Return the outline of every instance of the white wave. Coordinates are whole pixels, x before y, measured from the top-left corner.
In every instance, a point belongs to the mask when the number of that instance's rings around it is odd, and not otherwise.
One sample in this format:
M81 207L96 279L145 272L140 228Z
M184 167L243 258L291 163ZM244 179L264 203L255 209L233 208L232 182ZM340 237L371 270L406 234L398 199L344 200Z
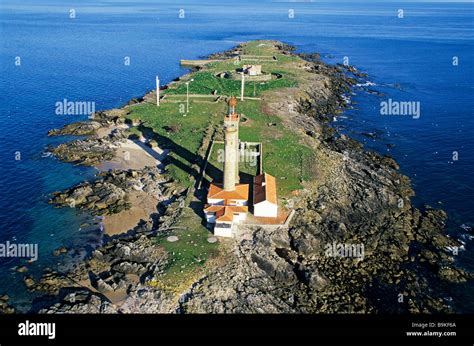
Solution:
M363 87L376 86L376 83L375 83L368 81L364 83L359 83L355 85L358 87Z

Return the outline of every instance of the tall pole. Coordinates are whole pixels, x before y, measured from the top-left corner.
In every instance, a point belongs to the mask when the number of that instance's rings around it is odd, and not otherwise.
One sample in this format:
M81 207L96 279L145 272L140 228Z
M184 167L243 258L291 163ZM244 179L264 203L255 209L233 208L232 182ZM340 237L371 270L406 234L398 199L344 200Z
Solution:
M186 86L186 113L190 112L189 111L189 83L194 81L194 79L190 79L189 81L185 82Z
M160 104L160 82L158 74L156 77L156 103L158 107Z
M241 83L241 95L240 100L243 101L244 101L244 90L245 80L244 73L242 73L241 76L242 76Z
M187 93L186 96L186 113L190 112L189 111L189 82L186 82Z

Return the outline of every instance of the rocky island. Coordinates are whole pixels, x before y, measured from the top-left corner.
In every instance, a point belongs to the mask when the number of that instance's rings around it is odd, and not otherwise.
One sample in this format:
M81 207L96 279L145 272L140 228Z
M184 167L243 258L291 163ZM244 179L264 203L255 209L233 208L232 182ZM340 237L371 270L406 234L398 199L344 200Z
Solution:
M451 312L451 306L443 288L446 284L468 280L470 275L455 267L451 249L459 245L444 233L446 215L442 210L413 208L410 199L414 194L409 181L392 158L365 150L361 144L335 131L330 124L333 117L344 110L352 86L366 77L354 67L342 65L332 66L321 61L318 54L297 54L291 46L275 41L251 41L199 61L185 61L193 70L160 90L159 107L155 90L121 108L94 113L90 120L50 131L49 136L76 135L85 137L49 149L58 159L76 164L98 167L98 178L52 195L51 202L59 207L79 208L103 217L104 244L68 271L46 271L40 279L24 273L28 289L44 294L31 306L34 313L388 313ZM209 184L222 178L222 163L215 154L223 138L220 128L228 99L239 95L240 135L244 141L262 143L263 167L277 179L279 206L294 214L289 223L280 227L243 225L234 239L216 238L208 228L202 213ZM349 244L363 245L362 257L328 254L328 249ZM240 166L241 177L254 175L257 167L245 161ZM247 69L249 74L243 91L238 74ZM12 312L5 297L1 305L3 310ZM65 248L57 256L69 256Z

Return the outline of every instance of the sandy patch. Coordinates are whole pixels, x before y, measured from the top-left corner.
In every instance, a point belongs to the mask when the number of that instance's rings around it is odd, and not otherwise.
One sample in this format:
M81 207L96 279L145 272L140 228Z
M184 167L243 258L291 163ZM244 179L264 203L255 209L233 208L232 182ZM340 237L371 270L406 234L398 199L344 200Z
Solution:
M102 171L107 171L113 169L125 170L132 169L140 170L146 167L151 167L160 165L162 160L166 157L167 152L157 148L150 148L144 143L127 139L126 141L120 144L115 153L114 159L102 162L97 168Z
M157 212L157 208L158 200L142 191L134 191L129 196L129 201L133 206L129 209L116 214L104 216L103 224L104 228L104 234L111 236L118 234L124 233L138 225L141 219L147 221L151 219L150 215Z

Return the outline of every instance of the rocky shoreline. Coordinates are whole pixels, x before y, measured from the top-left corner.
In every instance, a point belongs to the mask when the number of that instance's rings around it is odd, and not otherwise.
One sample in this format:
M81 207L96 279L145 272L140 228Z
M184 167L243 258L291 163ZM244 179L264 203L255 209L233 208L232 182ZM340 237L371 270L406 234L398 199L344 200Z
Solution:
M161 175L157 167L147 167L142 170L116 171L116 170L100 173L97 180L90 182L86 182L65 191L53 193L50 203L60 207L73 207L81 209L86 209L97 215L106 215L115 214L130 208L129 196L133 192L143 192L156 198L159 203L170 199L175 194L174 184Z
M123 142L126 137L125 128L120 126L124 124L124 117L126 110L113 109L112 110L94 113L92 121L86 121L69 124L60 129L54 129L48 132L48 136L62 136L66 135L79 136L86 136L86 138L63 143L55 147L54 146L47 149L61 161L88 166L95 166L106 160L111 160L114 156L114 152L120 142Z
M68 273L46 272L40 280L25 279L29 289L47 294L34 302L31 312L48 313L338 313L421 313L452 312L443 285L465 281L473 277L455 267L453 255L447 249L460 245L444 233L446 215L443 211L427 208L421 211L411 206L410 199L414 194L408 178L400 173L398 165L392 158L364 150L361 144L335 131L329 124L333 117L348 105L344 97L364 74L349 66L331 66L322 62L317 54L300 54L305 79L296 91L279 93L264 99L264 108L283 118L289 130L302 133L305 142L313 148L316 158L317 180L304 182L305 189L291 200L297 213L288 229L282 228L270 231L259 228L249 229L243 238L226 245L226 262L215 266L177 295L150 284L160 277L169 260L167 253L154 242L157 235L165 235L180 217L187 191L174 184L156 168L101 173L96 181L83 183L66 191L53 194L51 202L57 205L86 209L98 215L111 215L129 209L128 196L138 191L155 197L158 204L157 213L152 220L140 224L129 233L113 237ZM128 112L126 106L122 109L100 112L91 121L68 125L62 129L50 131L49 135L78 135L87 137L51 148L51 152L60 160L86 165L97 165L104 160L112 159L118 143L128 137L123 116ZM329 257L325 254L326 245L332 243L365 244L364 260ZM228 59L238 54L242 45L228 51L211 55L211 59ZM295 54L293 46L271 41L276 49L285 54ZM1 299L0 310L11 312L6 299Z

